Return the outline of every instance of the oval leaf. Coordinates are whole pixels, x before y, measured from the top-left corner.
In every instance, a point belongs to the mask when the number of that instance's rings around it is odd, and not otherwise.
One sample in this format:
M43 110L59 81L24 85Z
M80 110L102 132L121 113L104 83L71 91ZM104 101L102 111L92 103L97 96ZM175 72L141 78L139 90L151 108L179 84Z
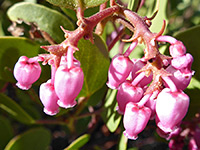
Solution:
M40 30L47 32L56 42L60 42L64 40L64 34L60 28L60 26L62 26L66 29L68 30L72 30L73 29L73 25L72 24L67 17L56 11L46 7L42 5L31 3L26 2L22 2L14 5L9 9L7 13L9 17L12 21L22 20L26 22L29 22L34 23L38 26Z
M64 7L72 9L75 9L79 6L81 6L85 8L93 7L101 5L101 4L106 2L107 1L109 0L46 0L51 3L52 3L52 4L57 6Z
M31 124L35 122L35 120L24 111L16 102L7 96L3 94L0 94L0 108L7 112L10 115L15 119L22 123L27 124Z
M63 150L77 150L83 146L89 141L90 137L90 135L89 134L85 134L81 136L74 141L66 148Z
M30 40L26 38L18 37L0 37L0 79L2 80L11 82L15 82L14 78L13 77L12 70L15 64L19 58L20 56L24 55L28 57L35 56L38 54L40 47L40 45L35 43Z
M110 131L111 132L115 132L115 131L119 125L119 124L121 120L121 115L118 115L120 114L116 111L117 103L116 97L117 91L118 90L113 90L109 89L106 96L106 101L104 105L104 109L101 114L102 117L104 122L106 123L106 125Z
M6 150L45 150L49 146L51 138L50 139L51 134L50 133L47 129L42 128L38 128L36 129L32 129L28 131L13 138L8 144L5 149Z
M108 89L107 85L105 83L104 86L97 91L92 95L90 96L87 102L87 106L95 106L104 99L104 97Z
M1 149L3 150L7 144L13 136L14 135L11 125L10 121L6 118L1 116L0 117L0 134L1 132L0 137L0 149Z
M110 62L109 60L107 48L105 44L99 36L95 35L94 36L94 44L87 40L81 39L78 44L79 51L75 53L75 57L79 60L81 64L81 68L83 69L84 75L84 82L83 87L79 95L80 96L90 96L104 85L107 79L107 74Z

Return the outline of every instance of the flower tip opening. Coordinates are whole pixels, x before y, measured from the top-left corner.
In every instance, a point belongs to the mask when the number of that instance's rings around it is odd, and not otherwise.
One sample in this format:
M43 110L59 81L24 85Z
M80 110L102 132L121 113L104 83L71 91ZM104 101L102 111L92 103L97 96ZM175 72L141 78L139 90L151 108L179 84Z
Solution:
M139 137L136 135L132 135L128 134L125 130L123 133L127 138L133 140L135 140Z
M28 85L23 85L18 82L16 84L17 87L23 90L29 90L31 88L32 84L31 85L27 84Z
M60 100L58 100L57 104L61 107L67 109L67 108L71 108L75 106L77 103L75 100L71 103L69 103L67 104Z
M56 115L59 111L59 109L53 111L51 110L47 110L45 107L43 110L46 114L51 116Z

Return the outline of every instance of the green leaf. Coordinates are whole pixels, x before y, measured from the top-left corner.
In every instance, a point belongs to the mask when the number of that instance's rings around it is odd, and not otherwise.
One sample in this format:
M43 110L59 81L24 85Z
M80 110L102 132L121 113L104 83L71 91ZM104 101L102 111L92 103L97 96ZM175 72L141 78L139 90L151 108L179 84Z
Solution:
M107 47L106 46L102 39L99 36L95 35L94 36L94 44L87 40L81 39L78 44L79 51L75 53L75 57L79 60L81 64L81 68L83 69L84 75L84 82L83 87L79 95L80 96L90 96L104 85L107 79L107 75L110 62L108 55Z
M24 0L24 2L38 3L37 2L37 0Z
M24 55L28 57L35 56L38 54L40 47L40 45L35 43L30 40L26 38L18 37L0 37L0 79L5 81L14 82L15 82L14 78L13 77L12 71L14 67L15 63L16 63L20 56Z
M6 150L43 150L47 149L50 143L51 138L51 134L50 133L47 129L41 128L35 128L37 129L33 129L26 131L26 132L15 137L9 142L5 149Z
M134 148L130 148L127 150L138 150L138 148L136 147L132 147Z
M86 8L98 6L107 1L109 0L46 0L49 2L54 5L62 7L70 8L71 9L75 9L80 6Z
M90 135L89 134L85 134L81 136L74 141L66 148L63 150L77 150L83 146L89 141L90 137Z
M41 113L43 106L38 96L38 92L36 93L34 93L34 89L25 91L18 88L16 88L15 91L16 97L20 100L19 104L24 111L26 111L30 116L36 120L42 119L41 118L42 113L41 115ZM35 106L39 106L36 104L40 104L41 107L40 108L41 111L38 111L38 107Z
M194 77L193 77L189 86L186 90L185 92L189 95L190 99L190 104L189 111L187 115L187 118L194 117L195 113L196 113L199 111L200 105L199 97L200 83L200 71L199 62L200 50L199 41L200 29L200 25L193 27L181 32L179 32L175 34L175 38L176 38L182 41L186 47L188 53L191 53L194 58L194 61L192 65L192 68L195 72Z
M108 90L108 86L107 88L106 83L104 86L97 91L92 95L89 97L87 104L89 106L95 106L101 101L102 101L105 95L107 90Z
M67 8L61 7L61 10L69 17L74 21L77 21L76 12L73 10Z
M125 136L124 136L123 132L122 132L118 146L118 150L127 150L128 138Z
M190 119L194 117L197 112L199 112L200 108L199 96L200 86L200 81L199 81L193 77L191 80L191 81L187 89L185 90L186 94L188 94L190 98L190 103L188 112L186 116L186 119Z
M197 88L200 89L200 81L199 81L193 77L192 77L191 81L187 88L188 89L193 89Z
M3 30L2 24L3 22L3 11L0 11L0 36L4 36L5 34Z
M35 122L36 121L19 106L21 105L19 105L13 100L7 96L3 94L0 94L0 108L7 112L7 113L15 119L22 123L27 124L31 124Z
M106 96L106 101L104 105L104 109L101 114L101 115L103 119L106 124L106 125L110 131L110 132L114 132L117 128L118 127L121 120L121 114L120 116L116 110L117 104L116 98L117 90L113 90L109 89Z
M14 135L11 125L10 121L6 118L1 116L0 117L0 134L1 132L0 137L0 149L1 149L3 150L7 144L13 136Z
M128 10L129 9L133 11L137 11L136 10L141 0L129 0L128 6Z
M22 2L14 5L9 9L7 13L9 17L12 21L18 21L19 19L24 21L25 22L29 22L34 23L38 26L40 30L47 32L56 42L60 42L64 40L64 34L60 28L60 26L62 26L66 29L68 30L72 30L74 29L72 24L69 19L57 11L53 10L42 5L31 3L26 2Z
M80 118L77 120L75 126L76 132L78 135L83 133L88 129L88 125L91 121L91 117L89 115L88 117ZM85 112L87 111L82 111Z
M152 20L152 24L150 28L151 31L157 33L161 30L163 24L163 20L167 21L166 22L166 27L168 23L167 12L167 10L168 0L157 0L156 8L155 8L153 13L157 11L158 8L158 12L155 18ZM149 14L151 15L150 17L154 14Z
M0 80L0 89L3 89L6 85L8 83L4 82L6 81Z

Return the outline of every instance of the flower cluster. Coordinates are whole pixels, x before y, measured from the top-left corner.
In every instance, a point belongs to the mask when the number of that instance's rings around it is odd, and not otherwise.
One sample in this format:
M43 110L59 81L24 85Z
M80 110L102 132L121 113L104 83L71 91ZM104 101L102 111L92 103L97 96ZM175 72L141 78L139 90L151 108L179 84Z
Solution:
M83 87L84 75L80 66L80 62L73 57L74 52L78 49L77 45L81 38L89 39L93 44L93 29L98 25L96 31L103 29L103 20L110 17L114 20L119 22L121 25L118 35L114 41L115 44L122 37L124 28L126 27L135 34L129 39L123 41L132 42L128 49L123 53L121 52L113 58L109 69L107 86L113 89L117 89L118 112L124 115L123 121L125 129L124 134L130 139L137 139L139 133L144 130L149 120L155 119L158 129L159 135L164 135L168 138L172 137L178 130L182 120L186 114L189 106L190 99L183 91L188 85L194 73L191 69L193 58L189 53L186 53L186 48L182 42L170 36L162 36L165 28L165 21L163 21L163 25L159 33L152 33L149 29L153 17L140 17L138 14L116 4L114 0L110 0L110 8L100 7L101 11L91 17L85 18L82 9L77 9L78 25L77 29L73 31L68 31L61 27L65 35L65 40L61 43L57 45L45 46L41 46L51 54L42 54L36 57L30 58L22 56L14 67L14 76L18 82L17 86L22 89L28 90L34 82L39 78L41 71L38 61L51 65L51 78L45 83L41 84L39 93L41 101L44 106L44 112L50 115L54 115L58 113L60 107L66 108L73 107L76 103L75 99ZM144 58L130 60L129 55L139 43L144 43L145 47L144 52ZM170 56L163 55L159 51L159 42L166 42L170 44L169 49ZM111 49L114 44L111 42L109 49Z
M134 40L130 46L124 54L118 54L113 58L109 69L107 86L112 89L116 89L118 90L116 98L118 103L117 111L124 116L123 121L125 129L124 134L130 139L137 139L139 133L144 130L149 120L155 119L158 129L157 131L160 133L164 133L168 137L179 129L180 124L182 120L186 114L189 106L190 99L183 91L188 85L194 72L190 69L193 61L193 57L188 53L186 53L186 49L182 42L175 39L175 38L168 36L159 36L154 39L155 46L160 42L167 42L171 44L169 50L171 57L168 57L159 53L155 58L147 59L144 57L140 59L133 59L131 60L128 56L138 44L137 40Z
M60 107L67 108L75 106L77 102L75 100L82 88L84 80L84 75L82 70L80 66L80 62L73 57L74 52L79 50L78 45L79 40L82 38L89 40L94 43L93 33L93 29L104 19L111 16L115 13L119 11L121 7L116 4L113 0L111 0L111 8L104 8L98 13L91 16L87 18L84 17L83 8L77 9L77 17L78 19L77 24L78 26L76 30L72 31L65 30L61 25L61 28L64 33L65 40L58 44L51 40L53 37L45 38L49 43L53 43L55 45L43 46L40 47L44 49L50 53L46 54L41 54L38 56L29 59L25 56L20 57L14 68L14 76L18 82L16 85L20 88L24 90L28 90L32 85L36 81L37 81L41 73L41 68L38 62L41 61L45 64L49 64L51 67L51 78L47 82L42 84L39 91L40 99L44 106L44 112L49 115L54 115L58 113Z
M56 115L59 111L59 107L68 108L75 106L77 102L75 100L82 88L83 83L84 79L84 75L82 70L80 66L80 62L73 57L74 52L73 48L69 47L66 55L61 56L61 60L60 60L58 65L56 65L54 56L50 54L42 54L36 57L30 58L25 57L27 56L21 56L16 64L14 68L14 75L17 81L18 81L16 85L20 88L24 90L28 90L32 85L39 78L41 73L41 69L40 65L37 61L41 61L45 64L48 63L51 67L51 78L46 83L42 83L39 90L39 95L42 102L44 106L44 112L49 115Z

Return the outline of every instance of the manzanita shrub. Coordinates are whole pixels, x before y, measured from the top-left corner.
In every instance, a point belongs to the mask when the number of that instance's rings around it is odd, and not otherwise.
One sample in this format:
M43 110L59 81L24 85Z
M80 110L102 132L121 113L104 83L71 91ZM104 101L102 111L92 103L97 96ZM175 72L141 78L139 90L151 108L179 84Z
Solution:
M71 150L82 149L165 149L176 150L183 149L196 150L200 149L200 104L199 100L200 80L199 60L200 54L199 40L200 30L199 8L200 2L195 0L181 2L162 0L128 0L119 1L111 0L76 0L27 0L15 2L10 0L1 1L0 35L0 56L1 60L0 79L1 90L0 97L0 149L26 150L61 149Z

